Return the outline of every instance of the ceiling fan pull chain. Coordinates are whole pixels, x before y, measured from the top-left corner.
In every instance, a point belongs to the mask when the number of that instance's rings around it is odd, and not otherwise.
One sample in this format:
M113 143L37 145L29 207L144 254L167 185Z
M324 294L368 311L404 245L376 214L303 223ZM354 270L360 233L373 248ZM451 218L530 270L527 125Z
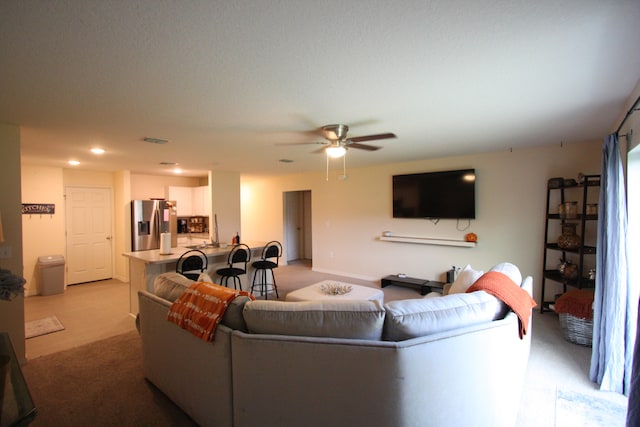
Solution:
M338 178L340 181L344 181L348 179L348 177L346 173L346 154L343 158L343 174L338 177Z
M326 159L326 181L329 181L329 154L325 155Z

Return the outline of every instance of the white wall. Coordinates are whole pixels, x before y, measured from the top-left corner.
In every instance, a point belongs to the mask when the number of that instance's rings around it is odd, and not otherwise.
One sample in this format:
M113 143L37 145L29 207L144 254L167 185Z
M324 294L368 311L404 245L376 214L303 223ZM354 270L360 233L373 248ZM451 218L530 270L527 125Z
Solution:
M39 256L52 255L66 255L65 237L65 214L63 170L59 168L29 165L22 165L22 203L55 203L55 213L51 215L34 214L30 215L22 215L23 241L24 276L27 281L25 295L29 296L38 294L40 289L37 268L37 261Z
M333 178L325 182L324 173L271 177L242 177L242 228L246 239L267 241L273 239L283 240L283 192L312 189L313 270L378 281L383 276L402 272L415 277L444 280L444 273L454 265L463 267L469 262L474 268L486 270L498 262L507 261L517 264L524 274L534 276L534 295L538 301L541 280L547 179L554 177L577 178L579 173L596 174L600 173L601 141L557 145L484 154L444 158L348 170L349 179L343 182ZM442 220L437 225L428 220L392 219L391 177L395 174L456 169L476 168L476 217L466 229L467 221ZM475 232L480 240L476 248L467 248L386 242L377 239L385 229L399 235L462 239L467 232Z
M211 213L210 228L210 235L214 235L215 220L214 219L217 215L217 220L219 232L219 241L230 243L232 238L236 233L240 233L241 242L247 241L241 229L241 184L240 174L236 172L210 171L209 176L212 209Z
M114 174L114 241L115 252L114 271L114 277L124 282L129 282L129 260L120 254L131 251L131 226L130 201L132 200L131 193L131 175L129 171L119 171Z
M0 268L10 270L14 275L23 276L21 205L21 186L20 139L20 131L17 126L0 124L0 157L2 164L0 171L0 210L2 218L4 241L0 245L11 250L11 257L4 259L0 259ZM21 295L10 301L0 300L0 331L8 332L12 342L16 355L21 362L25 360L24 303L23 295Z

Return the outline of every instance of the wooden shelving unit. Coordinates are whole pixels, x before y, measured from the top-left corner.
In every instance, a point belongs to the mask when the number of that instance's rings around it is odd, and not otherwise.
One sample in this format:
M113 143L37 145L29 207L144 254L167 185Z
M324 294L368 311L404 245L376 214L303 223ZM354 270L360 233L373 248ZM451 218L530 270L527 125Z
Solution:
M594 242L586 245L585 241L596 242L598 214L587 213L587 205L596 202L599 194L600 175L584 175L582 182L573 182L565 179L563 184L558 185L550 180L547 187L544 246L542 274L541 304L540 312L551 311L550 307L555 301L556 294L553 299L549 299L547 285L548 280L561 285L562 291L566 292L568 286L579 288L594 288L595 280L589 279L585 264L586 257L591 257L591 265L595 265L594 255L598 252ZM552 230L558 229L557 224L561 225L566 222L572 222L577 224L577 232L580 237L580 245L575 249L560 248L557 241L557 235L552 234ZM578 215L574 218L567 218L556 211L556 206L566 202L569 195L576 198L578 203ZM577 265L578 276L574 279L563 276L557 267L560 259L570 260ZM552 264L551 256L557 256L556 265L551 268ZM558 201L556 205L552 200Z

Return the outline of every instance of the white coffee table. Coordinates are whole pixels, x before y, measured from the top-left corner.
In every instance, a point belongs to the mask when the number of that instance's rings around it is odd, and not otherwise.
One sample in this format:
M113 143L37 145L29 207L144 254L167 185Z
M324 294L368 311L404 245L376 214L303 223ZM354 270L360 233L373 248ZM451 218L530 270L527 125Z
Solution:
M294 291L287 294L285 300L288 301L309 301L328 300L332 301L339 300L377 300L382 304L384 299L384 295L383 291L379 289L332 280L326 280ZM321 286L325 284L334 284L347 285L352 287L351 291L345 294L339 295L326 294L321 290Z

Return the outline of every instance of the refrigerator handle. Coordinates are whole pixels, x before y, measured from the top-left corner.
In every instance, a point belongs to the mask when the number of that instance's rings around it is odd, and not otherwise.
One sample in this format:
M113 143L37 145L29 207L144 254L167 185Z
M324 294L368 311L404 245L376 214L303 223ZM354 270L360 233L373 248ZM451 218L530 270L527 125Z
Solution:
M160 237L163 231L161 227L162 225L162 207L160 203L158 203L157 206L155 218L155 224L157 232L158 242L160 239Z

